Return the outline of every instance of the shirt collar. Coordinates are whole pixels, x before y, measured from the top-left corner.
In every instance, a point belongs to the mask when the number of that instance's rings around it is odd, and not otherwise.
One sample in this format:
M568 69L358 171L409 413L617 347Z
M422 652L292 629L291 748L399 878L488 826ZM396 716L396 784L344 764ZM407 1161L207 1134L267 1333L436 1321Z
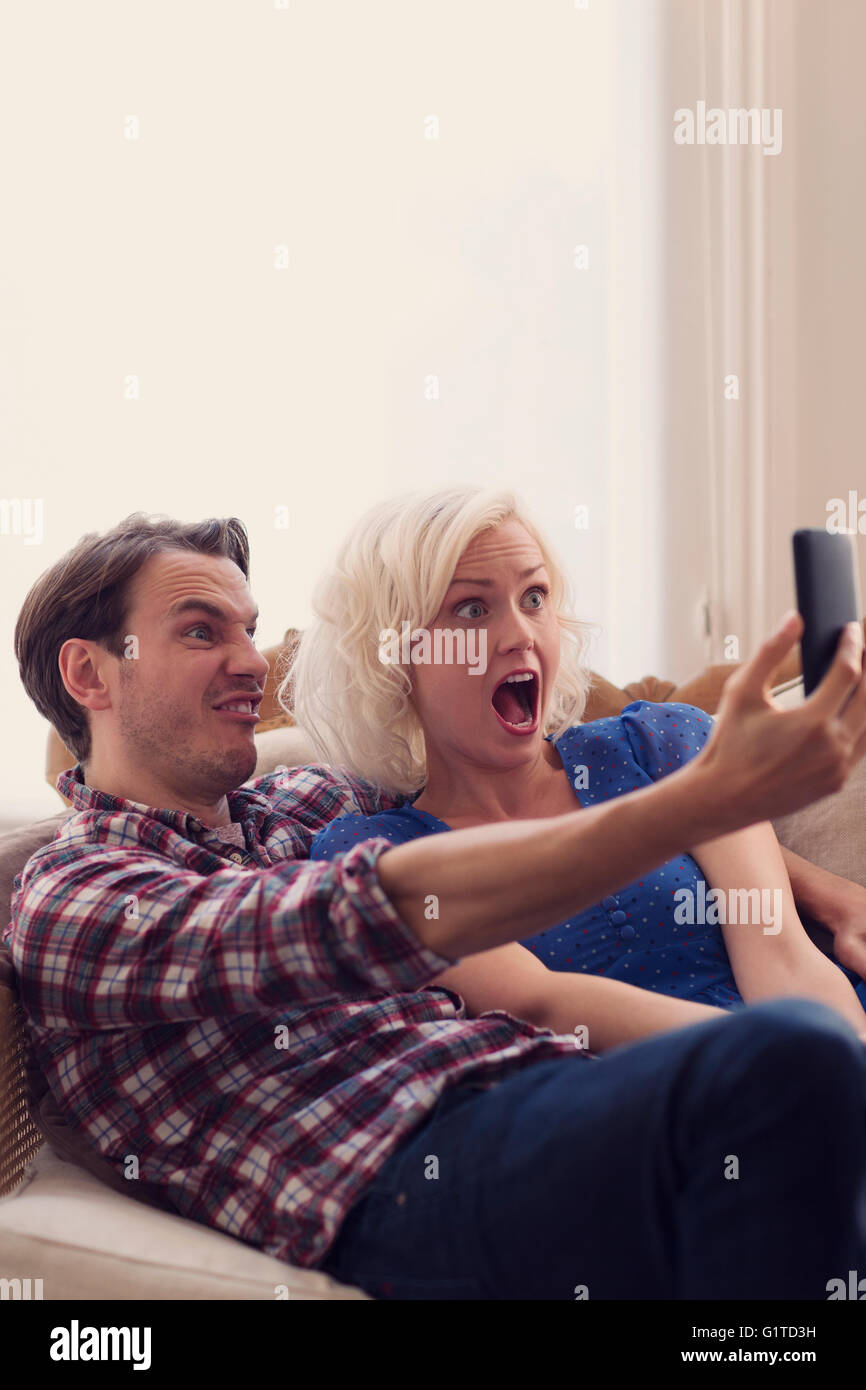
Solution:
M71 802L76 811L92 811L144 815L161 822L188 838L195 839L204 828L203 823L191 814L173 809L148 806L141 803L120 798L91 787L85 781L82 764L78 761L74 767L59 774L54 785L62 796ZM267 796L248 787L241 786L228 792L226 797L231 820L241 822L253 818L258 826L272 808Z

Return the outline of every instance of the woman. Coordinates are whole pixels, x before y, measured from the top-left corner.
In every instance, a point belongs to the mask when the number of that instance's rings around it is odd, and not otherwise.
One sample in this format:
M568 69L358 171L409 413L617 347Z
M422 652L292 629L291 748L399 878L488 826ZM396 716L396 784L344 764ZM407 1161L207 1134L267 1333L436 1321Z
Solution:
M313 842L312 858L332 858L360 841L380 836L394 842L499 820L559 816L647 785L695 756L712 732L711 718L690 705L634 702L618 716L580 724L588 690L584 626L573 618L563 570L513 495L467 487L386 502L369 513L353 531L316 594L317 619L304 634L294 665L279 693L326 758L406 798L403 806L372 816L345 816L324 829ZM697 846L592 908L520 943L551 970L589 972L730 1010L772 996L801 995L835 1006L863 1035L866 986L818 950L798 918L786 869L772 827L766 823ZM491 967L494 952L459 962L434 981L463 992ZM496 968L496 1006L509 1008L508 969Z

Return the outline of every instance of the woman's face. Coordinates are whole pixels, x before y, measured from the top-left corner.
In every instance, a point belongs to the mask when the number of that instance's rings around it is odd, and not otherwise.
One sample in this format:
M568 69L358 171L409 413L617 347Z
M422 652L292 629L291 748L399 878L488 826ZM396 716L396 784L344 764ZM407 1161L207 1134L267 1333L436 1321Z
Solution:
M413 700L425 731L428 759L434 750L447 759L459 754L477 763L515 766L537 755L560 658L560 629L549 598L550 579L537 544L521 524L512 519L475 537L461 556L438 614L430 625L432 651L436 653L435 629L465 630L468 652L483 653L481 629L486 631L486 669L473 675L470 663L412 664ZM441 651L449 651L448 641L441 640Z

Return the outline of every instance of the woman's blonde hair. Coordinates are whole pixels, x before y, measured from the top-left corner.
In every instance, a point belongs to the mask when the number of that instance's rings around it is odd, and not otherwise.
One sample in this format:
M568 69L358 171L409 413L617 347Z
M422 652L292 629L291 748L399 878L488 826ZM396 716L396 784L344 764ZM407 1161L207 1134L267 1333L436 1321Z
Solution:
M409 697L412 687L409 666L380 660L380 634L387 630L427 628L439 611L463 551L478 534L509 520L517 520L536 541L551 579L550 599L562 632L561 661L542 732L557 735L580 720L588 696L590 676L584 660L591 626L572 617L570 585L560 564L513 492L465 486L398 496L369 510L341 545L334 567L319 581L313 596L314 621L303 633L292 666L278 687L277 698L309 735L322 760L346 768L395 794L413 795L423 786L427 772L423 728Z

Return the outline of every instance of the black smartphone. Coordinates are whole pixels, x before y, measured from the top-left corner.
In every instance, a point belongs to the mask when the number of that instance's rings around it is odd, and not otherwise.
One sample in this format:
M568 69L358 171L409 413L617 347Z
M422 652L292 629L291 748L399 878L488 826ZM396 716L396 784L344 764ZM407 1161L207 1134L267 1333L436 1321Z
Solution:
M842 629L850 621L860 621L861 616L857 564L853 536L816 528L797 530L793 536L793 548L797 605L804 622L804 629L801 640L804 692L807 697L822 680L835 655Z

